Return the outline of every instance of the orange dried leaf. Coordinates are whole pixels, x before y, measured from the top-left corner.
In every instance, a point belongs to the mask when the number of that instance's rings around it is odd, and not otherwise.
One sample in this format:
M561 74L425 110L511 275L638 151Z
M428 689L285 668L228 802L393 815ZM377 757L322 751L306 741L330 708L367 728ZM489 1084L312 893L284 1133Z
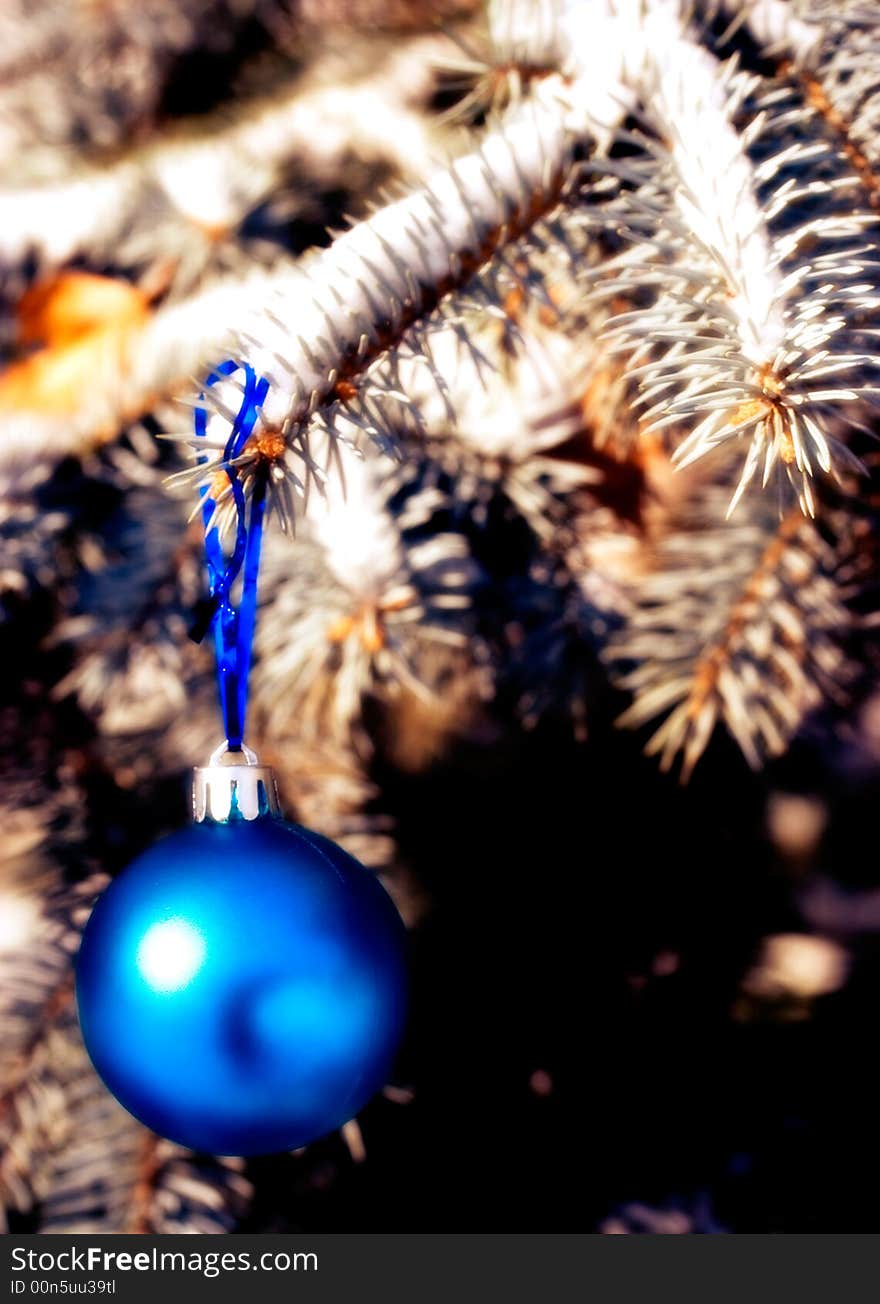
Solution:
M113 379L126 371L134 343L142 323L138 321L112 324L63 345L45 348L13 364L0 374L0 410L60 415L76 413L82 405L83 395L95 389L112 387Z
M127 369L134 338L148 317L149 308L146 294L127 282L76 271L65 271L36 284L23 295L17 309L19 341L24 345L41 344L43 348L13 363L0 374L0 409L60 415L73 414L81 407L83 394L96 389L112 388L118 377Z
M62 345L81 338L101 327L141 319L145 308L145 297L139 289L125 281L77 271L67 271L38 282L22 295L17 308L19 341L23 344Z

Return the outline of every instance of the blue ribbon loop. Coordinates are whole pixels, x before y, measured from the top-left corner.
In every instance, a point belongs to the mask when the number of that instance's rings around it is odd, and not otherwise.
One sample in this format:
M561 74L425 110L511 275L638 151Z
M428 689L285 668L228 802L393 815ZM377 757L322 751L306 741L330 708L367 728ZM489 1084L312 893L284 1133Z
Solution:
M212 524L216 508L207 483L200 488L205 534L205 551L212 611L211 622L214 632L219 693L227 742L232 751L242 747L247 707L248 684L256 611L257 586L268 482L267 475L258 472L247 500L237 470L231 464L242 452L253 431L262 404L269 390L269 381L257 375L248 364L229 359L218 365L205 380L205 390L240 370L244 373L243 395L218 467L228 476L236 512L236 534L231 554L225 554L217 526ZM194 419L196 437L206 437L208 421L208 407L196 407ZM238 610L232 598L232 588L240 572L243 572Z

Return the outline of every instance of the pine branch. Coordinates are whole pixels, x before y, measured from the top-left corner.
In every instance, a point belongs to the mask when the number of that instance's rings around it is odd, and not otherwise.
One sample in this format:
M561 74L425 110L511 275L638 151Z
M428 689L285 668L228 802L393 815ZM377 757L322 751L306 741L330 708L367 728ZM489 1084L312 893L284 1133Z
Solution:
M283 5L264 6L260 0L143 0L135 22L127 6L116 4L73 12L65 0L46 0L36 8L21 0L6 0L0 18L0 173L17 171L28 152L87 145L93 150L114 148L155 120L164 91L181 57L192 48L207 48L218 62L234 48L245 27L273 14L279 38L292 22Z
M788 0L704 0L700 7L711 21L719 11L730 17L730 23L717 42L722 47L742 28L746 27L766 57L771 58L785 56L793 57L799 67L807 68L814 63L821 38L821 31L813 21L803 21L797 5Z
M184 302L158 310L141 329L120 340L120 354L110 387L89 392L83 410L55 423L32 416L7 418L2 422L2 463L9 468L83 451L113 437L117 429L156 404L159 398L184 388L189 377L229 348L231 324L253 318L262 338L247 349L247 356L274 384L263 413L263 429L298 433L322 401L330 401L448 292L465 281L491 256L499 239L525 229L555 203L562 181L561 166L568 140L558 112L525 113L519 123L490 137L481 152L459 161L452 172L438 175L426 190L378 212L300 270L254 274L241 281L222 282ZM286 316L298 324L294 341L265 315L265 303L275 304L274 320ZM459 191L456 175L475 187L473 214ZM406 264L400 258L399 225L410 223Z
M234 234L248 213L285 183L295 164L300 204L309 185L343 189L353 159L401 177L415 177L438 146L422 111L434 88L433 61L446 44L437 37L420 37L387 51L352 76L351 65L358 52L349 51L349 82L338 85L339 55L331 51L312 65L307 78L298 78L271 97L250 103L233 117L185 121L102 166L84 162L63 176L50 175L7 189L0 200L0 266L12 267L32 256L43 270L86 255L94 262L110 258L116 267L140 267L157 258L184 263L184 285L219 243ZM288 196L288 214L293 215L297 189Z
M807 100L821 115L831 132L838 137L849 164L858 175L874 209L880 208L880 146L877 141L877 117L880 110L880 74L877 69L880 52L880 27L874 14L863 5L845 2L840 5L806 5L805 12L820 40L814 66L800 69L799 75Z
M680 434L675 458L682 467L727 443L745 445L746 452L731 511L756 475L765 483L779 470L793 486L805 514L816 510L812 479L820 471L837 478L856 463L840 435L850 434L877 395L877 359L866 346L863 326L878 304L874 218L849 196L855 179L838 165L836 144L797 133L810 111L782 88L740 73L733 60L722 68L709 52L661 24L651 47L650 75L644 78L644 119L649 130L628 137L641 153L606 168L624 184L597 220L634 242L598 281L598 296L650 294L650 303L610 319L609 335L637 366L645 426L655 429L675 428ZM812 186L802 180L808 162L823 178Z
M783 751L807 715L827 696L840 697L855 672L846 652L846 638L857 622L846 602L846 587L839 582L849 540L829 541L795 509L779 520L759 499L750 500L743 521L718 526L717 505L723 490L711 487L696 506L688 528L670 535L658 548L655 569L634 592L636 608L624 630L611 642L609 657L618 682L635 699L619 723L637 728L662 715L665 719L648 744L648 752L660 755L665 770L681 755L683 779L689 776L719 723L725 724L753 768Z
M107 880L95 874L70 888L54 886L43 902L22 896L25 889L36 892L46 871L38 869L40 839L26 841L23 825L18 840L8 843L2 895L4 925L0 1010L3 1056L0 1066L0 1205L34 1219L40 1231L50 1233L149 1231L227 1232L234 1228L250 1198L251 1188L242 1175L242 1161L200 1157L152 1137L114 1099L94 1073L81 1040L74 1001L71 960L93 901ZM15 867L8 851L32 861ZM30 900L31 911L16 910L16 901Z
M62 1189L56 1165L66 1146L76 1144L76 1097L69 1094L71 1083L86 1083L93 1075L80 1041L73 1004L71 956L78 943L84 905L91 902L105 879L93 877L69 889L54 885L44 903L32 902L33 911L26 923L19 913L19 928L6 940L0 1013L4 1052L0 1075L0 1195L4 1204L25 1212L37 1202L48 1204ZM21 869L8 862L4 866L4 903L10 923L18 917L9 905L22 896ZM113 1109L125 1120L124 1112L108 1096ZM30 848L27 855L32 861L36 848ZM125 1128L137 1128L130 1119ZM99 1083L99 1096L107 1096Z
M435 715L435 726L454 723L443 703L453 683L464 675L473 678L467 646L474 625L470 610L477 569L460 534L430 529L434 519L443 519L443 496L429 487L423 496L412 474L374 453L363 458L342 443L337 447L338 475L328 480L325 494L313 496L295 544L281 538L266 550L263 617L257 638L254 683L255 707L270 739L285 734L294 719L299 737L315 740L324 737L370 750L362 719L366 699L416 698Z
M498 495L505 497L538 537L550 542L558 525L558 499L600 476L579 456L584 425L583 398L596 363L596 349L589 332L565 320L552 302L563 298L572 285L559 274L551 282L548 268L545 281L535 286L513 284L498 314L470 306L460 314L454 326L432 333L430 366L423 357L398 359L393 378L379 371L361 391L381 410L375 425L392 432L391 443L402 450L404 460L433 460L448 476L448 492L456 498L459 512L477 521L489 511L489 502ZM396 414L391 404L383 404L383 384L393 397L403 391L407 406Z
M243 1215L252 1196L252 1186L243 1174L244 1162L236 1158L197 1156L151 1134L143 1133L136 1179L130 1198L124 1232L130 1234L221 1234L233 1231Z

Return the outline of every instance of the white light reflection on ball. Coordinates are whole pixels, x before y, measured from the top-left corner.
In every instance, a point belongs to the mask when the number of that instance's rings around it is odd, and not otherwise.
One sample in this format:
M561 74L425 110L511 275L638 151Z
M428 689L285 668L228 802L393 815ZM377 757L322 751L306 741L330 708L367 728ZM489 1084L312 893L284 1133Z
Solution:
M181 989L192 979L200 967L205 955L205 945L201 934L190 924L179 918L173 918L151 926L144 935L138 948L136 960L139 972L155 991L170 992Z

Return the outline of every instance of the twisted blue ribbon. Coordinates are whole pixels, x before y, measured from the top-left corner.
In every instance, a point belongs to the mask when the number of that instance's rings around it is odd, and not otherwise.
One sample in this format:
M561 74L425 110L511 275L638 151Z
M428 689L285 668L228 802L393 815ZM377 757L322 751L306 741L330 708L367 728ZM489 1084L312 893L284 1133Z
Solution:
M217 526L212 523L216 508L209 496L210 485L202 485L200 491L205 532L205 552L212 612L210 624L214 631L218 684L224 727L229 748L238 751L242 746L247 707L248 685L256 611L257 585L268 482L266 474L257 474L250 498L246 500L238 472L231 463L241 454L254 428L262 404L269 390L269 381L257 375L250 366L230 359L218 365L205 380L205 390L240 370L244 373L243 395L218 467L228 476L236 511L236 535L231 554L225 554ZM198 406L194 415L196 437L207 436L208 407ZM242 584L238 610L233 600L231 589L243 567Z

